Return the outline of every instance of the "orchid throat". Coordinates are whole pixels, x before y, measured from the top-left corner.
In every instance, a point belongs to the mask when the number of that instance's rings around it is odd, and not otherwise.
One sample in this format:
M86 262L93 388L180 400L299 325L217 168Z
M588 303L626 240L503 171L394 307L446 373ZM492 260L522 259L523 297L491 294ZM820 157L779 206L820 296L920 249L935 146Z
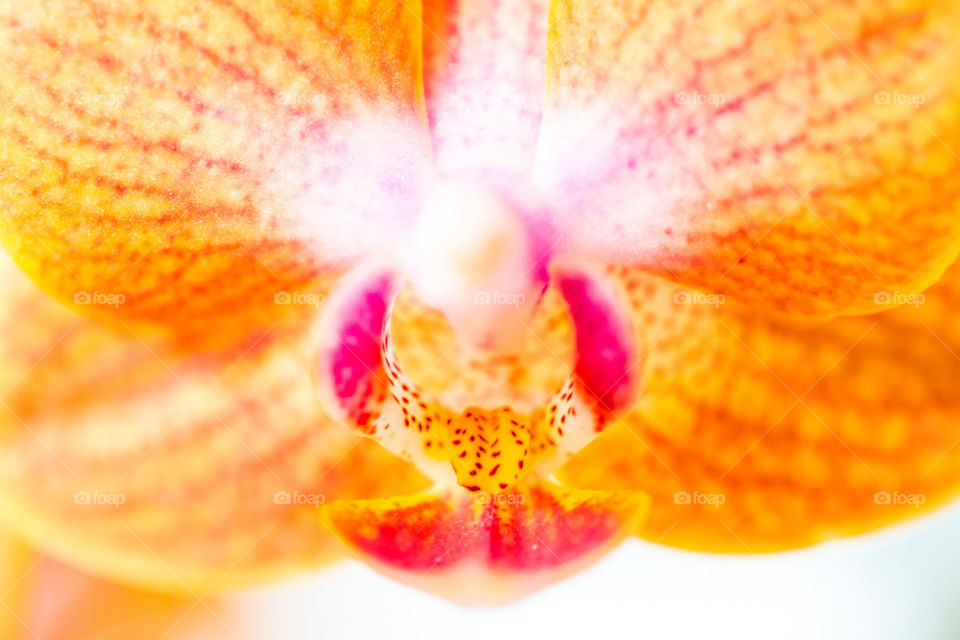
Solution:
M475 181L456 179L439 181L429 192L402 254L401 267L375 262L360 265L341 285L325 316L318 361L321 395L340 419L414 464L440 485L458 484L469 491L505 491L529 476L546 476L587 444L625 409L635 395L633 339L620 293L592 265L552 260L540 222L549 218L531 189L494 189ZM454 330L465 362L497 354L517 354L524 340L530 339L529 323L546 288L555 287L565 300L575 330L576 358L564 383L552 393L528 402L515 403L492 388L479 390L452 379L445 394L426 393L404 370L393 344L391 313L404 280L423 303L441 312Z

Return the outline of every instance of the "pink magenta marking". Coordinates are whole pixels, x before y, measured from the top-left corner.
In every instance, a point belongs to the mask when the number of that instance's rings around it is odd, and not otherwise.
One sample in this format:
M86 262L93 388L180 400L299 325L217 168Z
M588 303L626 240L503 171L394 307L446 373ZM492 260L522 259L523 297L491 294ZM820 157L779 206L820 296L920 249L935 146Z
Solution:
M625 310L609 289L589 274L580 271L563 273L557 279L559 288L569 307L576 328L577 361L575 367L575 372L583 386L600 402L603 408L614 410L626 408L632 400L634 383L630 368L633 357L633 344L628 317Z
M336 326L337 335L329 363L331 370L335 394L344 409L349 410L365 400L363 393L370 386L364 384L374 377L381 367L380 338L394 284L394 277L388 273L378 272L369 279L355 285L337 311L339 317Z
M526 504L487 505L480 514L473 511L474 496L465 497L456 502L445 502L445 498L437 496L427 498L415 505L386 512L371 511L363 514L361 523L375 526L375 536L369 537L355 535L358 523L343 530L363 552L397 568L421 572L433 568L444 569L470 559L478 560L488 567L523 572L547 569L577 560L617 536L623 524L622 515L602 507L579 506L567 512L549 497L534 489L525 495ZM550 547L543 543L544 537L552 540Z

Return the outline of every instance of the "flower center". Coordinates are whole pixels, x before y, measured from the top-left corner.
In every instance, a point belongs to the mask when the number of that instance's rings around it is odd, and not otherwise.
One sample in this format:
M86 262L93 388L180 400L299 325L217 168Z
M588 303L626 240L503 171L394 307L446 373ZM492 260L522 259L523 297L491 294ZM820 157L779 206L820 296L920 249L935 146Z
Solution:
M528 227L528 218L522 211L529 207L511 201L496 190L465 179L440 180L428 195L412 234L406 258L408 273L419 297L445 314L466 347L507 351L515 349L523 333L523 323L527 321L546 280L542 267L543 257L536 255L535 241Z
M618 290L603 278L602 272L591 265L557 264L552 268L555 295L562 295L570 328L575 334L576 358L564 380L552 389L533 383L530 390L544 399L532 407L499 396L473 377L487 371L454 371L437 390L423 386L410 376L397 354L391 316L398 300L398 291L402 278L390 265L373 263L356 268L333 296L318 331L317 380L321 397L331 414L411 462L441 487L457 483L470 492L503 492L528 477L545 478L587 444L633 402L639 375L630 324ZM448 367L455 354L448 350L432 350L426 357L430 370L441 363ZM538 363L530 363L521 377L510 383L530 384ZM425 329L421 350L429 350L430 330ZM564 321L557 328L564 331Z

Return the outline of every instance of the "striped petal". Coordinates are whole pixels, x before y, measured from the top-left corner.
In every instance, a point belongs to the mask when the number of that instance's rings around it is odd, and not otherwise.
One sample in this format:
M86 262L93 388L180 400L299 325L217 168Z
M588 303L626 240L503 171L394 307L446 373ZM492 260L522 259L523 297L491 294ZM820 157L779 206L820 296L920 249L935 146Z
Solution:
M281 325L227 351L196 354L179 350L179 343L136 333L125 326L103 326L50 300L5 257L0 266L6 289L0 304L0 448L0 520L41 548L97 574L173 590L223 587L307 565L316 565L339 555L335 542L316 521L316 507L326 499L379 496L420 489L425 484L415 470L331 421L319 408L310 380L303 329Z
M635 270L611 269L631 293L640 350L644 353L642 397L637 411L623 416L619 428L608 430L558 474L563 481L582 488L648 491L652 497L652 513L641 535L649 539L679 547L738 552L766 551L809 545L836 537L863 533L927 512L954 500L960 487L960 404L955 385L960 373L960 335L954 317L960 298L960 266L953 266L939 283L920 296L894 296L902 307L871 317L812 322L758 316L756 310L690 291Z
M0 1L0 81L3 85L0 157L6 176L0 184L0 239L29 274L48 292L88 313L172 326L181 334L211 334L222 343L310 306L295 303L315 291L317 278L342 262L389 245L416 210L417 188L430 146L420 104L420 20L402 4L381 0L304 2L300 0L137 1L118 3L54 1L29 5Z
M620 0L598 3L581 0L558 0L552 5L546 103L536 171L543 192L551 196L564 233L558 249L642 268L684 284L746 302L758 308L825 316L875 311L884 291L915 293L934 283L960 250L960 117L960 93L950 71L960 62L960 48L954 46L960 22L960 6L953 2L931 3L918 0L834 2L819 0L731 0L685 3L656 0Z

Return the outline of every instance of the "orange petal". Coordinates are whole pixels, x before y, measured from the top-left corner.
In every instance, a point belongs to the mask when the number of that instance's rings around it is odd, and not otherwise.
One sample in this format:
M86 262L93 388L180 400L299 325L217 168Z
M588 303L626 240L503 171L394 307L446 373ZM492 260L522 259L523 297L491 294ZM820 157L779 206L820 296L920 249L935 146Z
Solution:
M862 533L927 512L954 500L960 485L960 400L955 389L960 373L960 333L954 315L960 300L960 266L953 266L938 285L901 307L872 317L813 322L761 317L754 309L728 303L717 306L657 278L631 270L612 270L631 291L640 350L644 352L642 397L637 412L622 416L622 426L607 431L558 474L563 481L582 488L649 491L653 510L642 534L645 538L680 547L737 552L774 550L813 544L831 538Z
M424 81L427 107L438 167L445 172L480 167L492 167L517 173L526 171L533 159L538 134L543 100L548 1L505 2L501 0L425 0L423 4L424 30Z
M334 265L388 245L416 210L418 176L430 151L420 105L420 22L414 10L389 0L325 1L281 0L219 0L215 2L140 0L122 5L58 0L28 7L9 1L0 3L1 52L4 58L0 158L8 177L0 187L0 239L26 271L48 291L84 312L172 325L180 331L231 337L230 329L262 328L297 309L313 310L315 280Z
M552 4L547 97L536 172L544 192L552 195L567 235L560 249L632 265L763 308L820 315L876 311L886 292L914 293L934 283L960 250L960 92L950 70L960 62L960 48L954 46L960 23L960 5L912 0L881 2L730 0L707 3L559 0Z
M454 601L473 604L510 601L582 569L632 531L647 509L647 498L641 494L577 491L546 483L508 492L471 494L458 490L439 495L423 494L389 499L336 502L323 509L324 516L336 533L370 565L394 578Z
M9 583L3 585L17 595L16 609L9 612L18 624L4 638L10 640L116 640L132 638L168 638L172 640L201 637L219 640L237 637L238 620L234 620L216 603L193 595L177 597L149 592L101 579L35 553L28 553L29 564Z
M30 565L35 559L27 546L14 538L4 535L0 535L0 589L4 595L0 599L0 638L18 638L26 634L27 628L22 618L25 599L24 594L25 589L20 586L24 574L29 571Z
M310 378L302 331L280 326L232 349L210 354L187 354L172 348L167 341L120 327L104 327L55 303L43 294L3 255L0 276L8 289L0 301L0 451L0 519L40 547L96 573L170 589L221 587L337 557L337 548L315 520L317 502L340 497L372 497L419 489L425 483L413 469L333 422L319 410Z

